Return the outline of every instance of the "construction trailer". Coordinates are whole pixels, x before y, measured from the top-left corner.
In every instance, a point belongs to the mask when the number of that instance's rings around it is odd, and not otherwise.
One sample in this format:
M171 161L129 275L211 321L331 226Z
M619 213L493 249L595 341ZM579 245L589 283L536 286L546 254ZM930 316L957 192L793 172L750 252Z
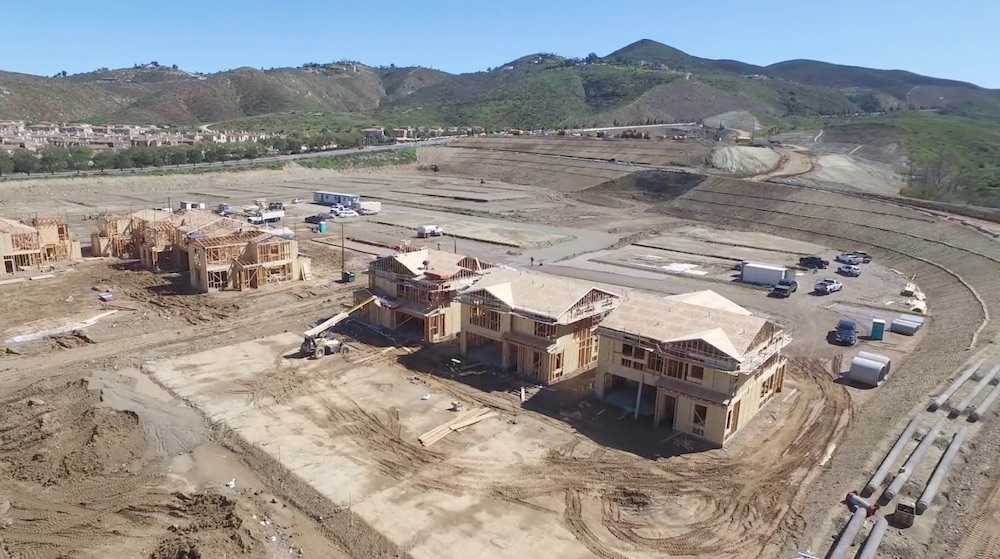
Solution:
M0 218L0 275L5 275L33 268L38 269L45 265L62 261L77 261L81 259L81 248L79 242L72 239L65 217L35 218L28 224L9 219Z
M365 322L402 333L426 342L435 343L455 338L461 329L461 308L457 298L457 292L474 284L487 274L495 270L495 266L473 257L413 246L402 242L396 253L373 260L369 266L368 289L355 294L356 303L372 295L378 296L382 304L365 306L359 317Z
M460 342L461 353L473 360L497 366L538 383L545 385L567 379L593 369L597 365L598 349L594 326L620 303L619 295L586 284L539 274L509 270L501 270L490 274L459 295L462 316Z
M317 204L328 205L333 206L340 205L346 208L353 208L360 202L361 196L356 194L341 193L326 191L315 191L313 194L313 202Z
M253 230L222 236L196 238L191 240L188 249L190 285L195 291L208 292L223 290L234 290L241 291L260 288L266 285L287 282L302 279L302 269L296 241L259 231Z
M782 352L791 340L791 333L774 322L758 317L712 291L702 291L663 298L634 293L603 320L597 328L599 355L595 384L596 397L631 412L636 419L649 419L654 427L664 425L722 447L782 390L787 360Z

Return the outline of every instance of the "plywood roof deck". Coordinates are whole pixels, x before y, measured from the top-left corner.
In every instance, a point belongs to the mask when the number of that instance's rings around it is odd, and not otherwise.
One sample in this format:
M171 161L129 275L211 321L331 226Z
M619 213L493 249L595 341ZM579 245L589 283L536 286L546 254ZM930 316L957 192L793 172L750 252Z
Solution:
M5 218L0 218L0 232L5 232L15 234L20 234L35 233L38 231L35 228L23 223L13 220Z

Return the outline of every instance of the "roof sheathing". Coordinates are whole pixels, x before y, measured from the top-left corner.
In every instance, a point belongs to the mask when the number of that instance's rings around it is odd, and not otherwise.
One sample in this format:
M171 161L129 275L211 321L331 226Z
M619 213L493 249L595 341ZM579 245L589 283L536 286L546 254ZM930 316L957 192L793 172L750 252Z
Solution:
M481 290L485 290L509 306L512 310L558 320L577 303L592 291L598 291L617 298L616 294L602 290L588 284L574 282L546 275L514 270L500 270L491 273L475 284L469 293Z
M641 336L663 343L671 343L700 339L737 359L741 359L754 343L759 333L767 324L767 319L674 300L634 293L603 319L599 328Z
M15 234L19 234L34 233L38 231L35 228L17 221L5 218L0 218L0 231Z

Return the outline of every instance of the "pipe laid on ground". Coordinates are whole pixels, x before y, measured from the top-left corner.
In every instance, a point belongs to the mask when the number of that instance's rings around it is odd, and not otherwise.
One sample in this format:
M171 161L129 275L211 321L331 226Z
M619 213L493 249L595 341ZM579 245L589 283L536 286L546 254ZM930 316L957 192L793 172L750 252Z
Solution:
M852 544L863 526L868 512L862 508L857 508L852 515L852 516L841 532L835 546L828 555L826 559L845 559Z
M972 413L969 414L968 419L973 422L977 421L985 414L988 409L1000 396L1000 385L997 385Z
M972 377L975 372L984 365L984 360L979 360L971 365L940 395L933 399L928 409L930 411L935 411L949 399L968 379Z
M888 525L887 517L882 516L874 525L861 549L859 554L856 559L875 559L877 551Z
M963 426L954 436L946 451L937 465L924 490L917 501L915 507L917 514L921 514L927 510L932 502L938 491L941 483L946 478L954 460L962 445L966 437L968 428Z
M931 428L915 449L901 468L896 476L883 494L882 500L887 503L893 500L898 494L917 466L938 436L944 424L944 419L939 419Z
M956 416L961 415L966 409L990 383L997 375L1000 370L1000 365L993 368L989 373L983 376L966 397L961 400L958 405L952 408L952 414Z
M880 487L893 465L896 461L907 443L912 439L914 434L920 423L920 415L911 419L911 420L887 454L882 462L865 487L862 493L863 496L868 496L875 492L879 486Z

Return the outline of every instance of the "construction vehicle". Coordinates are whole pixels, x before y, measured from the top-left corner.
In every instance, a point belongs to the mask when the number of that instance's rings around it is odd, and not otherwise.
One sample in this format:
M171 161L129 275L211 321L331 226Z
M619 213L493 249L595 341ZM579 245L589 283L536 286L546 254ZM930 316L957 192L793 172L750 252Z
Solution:
M337 314L304 333L304 338L300 348L301 354L311 356L316 359L328 354L341 352L344 347L341 341L332 337L330 330L339 323L346 319L353 313L371 303L379 304L378 297L372 296L344 311Z

